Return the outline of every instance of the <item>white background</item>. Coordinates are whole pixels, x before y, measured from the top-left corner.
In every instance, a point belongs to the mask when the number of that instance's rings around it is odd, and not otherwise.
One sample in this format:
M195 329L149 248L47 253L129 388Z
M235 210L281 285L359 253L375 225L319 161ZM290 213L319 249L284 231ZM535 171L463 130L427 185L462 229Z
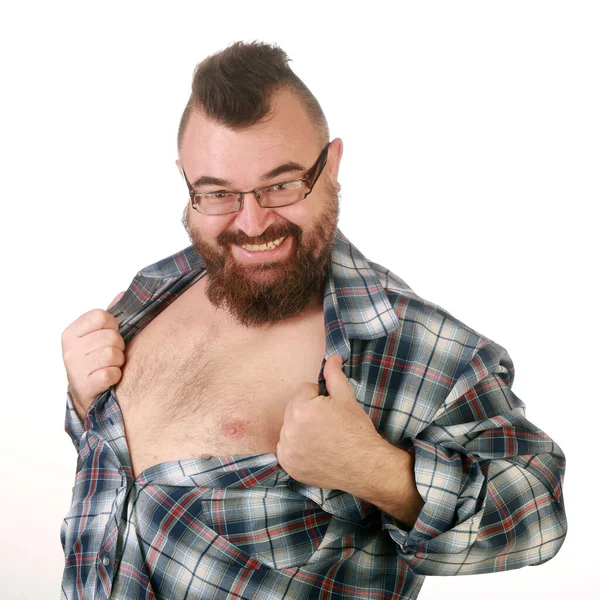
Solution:
M426 580L420 599L598 598L598 496L596 448L598 433L598 247L593 240L598 228L600 136L600 17L596 2L289 2L233 2L213 2L22 2L0 13L1 106L0 115L3 373L0 597L7 600L59 598L63 561L58 531L69 506L77 453L63 429L66 382L60 347L60 334L76 317L93 308L105 308L118 292L125 290L138 270L189 245L180 220L187 193L175 166L177 127L196 63L235 40L278 42L293 60L292 67L317 96L329 120L332 137L342 137L345 147L340 176L342 187L340 228L367 257L392 269L418 293L508 349L516 365L515 393L527 403L529 419L557 440L567 455L565 494L570 530L561 552L547 564L499 574Z

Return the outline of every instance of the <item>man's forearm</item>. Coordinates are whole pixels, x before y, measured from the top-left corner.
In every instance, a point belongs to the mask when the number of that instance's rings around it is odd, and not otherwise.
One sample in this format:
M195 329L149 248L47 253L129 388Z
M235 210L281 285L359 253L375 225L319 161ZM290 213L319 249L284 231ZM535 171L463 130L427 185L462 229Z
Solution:
M414 474L414 458L410 453L394 446L381 438L381 444L368 452L361 459L361 467L364 475L360 478L361 483L345 491L377 506L381 510L390 514L400 522L405 529L411 529L415 522L424 503L422 498L417 489Z

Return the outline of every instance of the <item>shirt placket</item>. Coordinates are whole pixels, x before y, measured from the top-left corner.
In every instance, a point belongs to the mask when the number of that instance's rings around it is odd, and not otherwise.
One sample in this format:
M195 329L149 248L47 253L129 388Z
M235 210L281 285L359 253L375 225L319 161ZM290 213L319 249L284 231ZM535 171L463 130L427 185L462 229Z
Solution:
M96 558L96 565L97 577L95 598L102 600L110 598L118 565L117 549L120 532L120 527L125 525L127 502L127 497L134 484L129 453L126 441L122 416L112 386L95 404L89 415L92 432L102 440L104 445L109 447L114 460L114 464L102 463L100 471L115 470L118 464L118 473L121 478L121 483L115 489L115 495L110 512L110 516L103 535Z

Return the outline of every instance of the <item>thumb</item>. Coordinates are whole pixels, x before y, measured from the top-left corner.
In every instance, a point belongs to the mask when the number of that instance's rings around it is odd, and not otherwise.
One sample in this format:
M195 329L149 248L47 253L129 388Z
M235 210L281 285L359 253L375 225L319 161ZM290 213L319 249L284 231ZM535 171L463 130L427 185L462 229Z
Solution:
M332 354L327 360L324 368L323 375L325 379L328 395L337 398L343 398L348 396L348 394L353 398L351 387L342 369L342 357L338 354Z
M109 310L113 305L114 305L122 298L125 293L125 291L119 293L111 302L108 307Z

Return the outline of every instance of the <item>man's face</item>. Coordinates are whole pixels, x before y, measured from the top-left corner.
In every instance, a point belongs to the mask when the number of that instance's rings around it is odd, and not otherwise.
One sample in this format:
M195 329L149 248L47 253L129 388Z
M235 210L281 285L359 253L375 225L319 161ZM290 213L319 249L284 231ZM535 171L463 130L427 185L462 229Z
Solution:
M215 306L224 307L242 324L248 326L269 325L298 314L320 293L325 269L328 265L334 241L338 215L337 176L342 149L341 140L337 139L330 144L327 164L311 193L298 203L280 208L261 208L253 194L245 195L242 209L237 213L216 216L200 214L188 202L182 221L193 245L205 260L208 280L206 291L208 298ZM180 159L188 179L196 192L249 190L303 177L316 160L322 148L301 104L292 93L281 91L273 99L273 116L245 130L233 130L209 120L197 112L192 115L183 137ZM282 239L273 251L247 248ZM275 176L267 174L284 165ZM209 178L222 180L216 184L210 183Z

